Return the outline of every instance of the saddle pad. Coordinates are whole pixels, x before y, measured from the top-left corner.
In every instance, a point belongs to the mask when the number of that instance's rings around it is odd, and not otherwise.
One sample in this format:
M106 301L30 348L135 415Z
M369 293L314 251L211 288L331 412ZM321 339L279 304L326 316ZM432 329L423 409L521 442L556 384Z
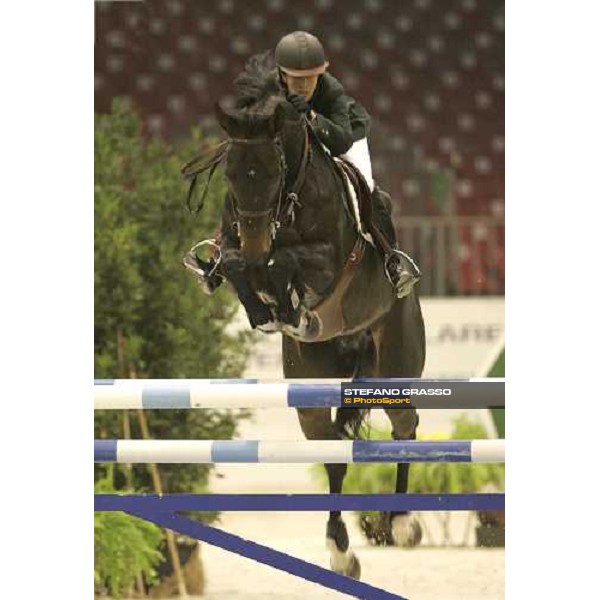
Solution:
M357 195L357 191L342 165L343 161L338 158L333 158L339 171L342 175L344 180L347 193L350 200L350 206L353 219L356 227L357 233L371 245L375 246L373 239L370 233L366 232L361 217Z

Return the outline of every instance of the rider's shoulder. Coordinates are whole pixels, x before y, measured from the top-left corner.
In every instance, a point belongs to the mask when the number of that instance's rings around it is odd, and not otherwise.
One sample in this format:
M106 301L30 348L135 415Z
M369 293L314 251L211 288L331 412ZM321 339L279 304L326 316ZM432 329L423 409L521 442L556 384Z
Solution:
M329 73L327 72L321 75L317 91L318 95L328 102L332 102L341 96L345 96L345 91L343 86L339 80Z
M344 88L341 82L329 72L325 72L321 77L321 82L325 90L330 93L341 94L345 94Z

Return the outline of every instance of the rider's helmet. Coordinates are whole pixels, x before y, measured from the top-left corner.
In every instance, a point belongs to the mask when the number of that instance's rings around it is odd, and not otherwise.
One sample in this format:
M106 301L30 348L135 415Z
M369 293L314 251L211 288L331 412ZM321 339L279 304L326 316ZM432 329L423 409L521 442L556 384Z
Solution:
M295 31L283 37L276 46L275 53L275 61L280 70L292 76L299 77L324 74L329 64L326 60L323 46L316 36L303 31Z

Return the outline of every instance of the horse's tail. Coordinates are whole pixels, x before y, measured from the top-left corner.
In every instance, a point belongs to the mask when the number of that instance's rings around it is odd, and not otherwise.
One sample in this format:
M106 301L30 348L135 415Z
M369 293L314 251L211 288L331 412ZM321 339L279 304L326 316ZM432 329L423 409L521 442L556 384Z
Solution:
M334 424L340 436L350 439L361 439L365 437L363 427L365 420L369 413L369 409L361 408L337 408Z

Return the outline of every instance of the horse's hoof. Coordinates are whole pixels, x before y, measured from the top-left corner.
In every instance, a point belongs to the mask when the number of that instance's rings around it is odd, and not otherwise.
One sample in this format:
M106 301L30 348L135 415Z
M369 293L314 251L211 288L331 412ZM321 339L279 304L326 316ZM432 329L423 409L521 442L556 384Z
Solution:
M407 547L415 547L422 541L422 528L418 520L407 515L396 515L392 521L392 536L396 546Z
M389 513L379 513L376 515L362 515L359 523L364 534L372 545L381 546L389 546L395 544L391 529L390 518Z
M412 521L411 531L411 535L409 539L410 545L412 547L419 545L421 543L423 536L423 530L420 522L417 518Z
M361 574L361 567L360 562L354 552L351 552L350 561L346 570L344 574L356 580L360 580Z
M328 543L331 552L330 559L330 567L333 572L359 580L361 575L361 566L357 557L353 551L343 553L335 548L335 542L329 538Z

